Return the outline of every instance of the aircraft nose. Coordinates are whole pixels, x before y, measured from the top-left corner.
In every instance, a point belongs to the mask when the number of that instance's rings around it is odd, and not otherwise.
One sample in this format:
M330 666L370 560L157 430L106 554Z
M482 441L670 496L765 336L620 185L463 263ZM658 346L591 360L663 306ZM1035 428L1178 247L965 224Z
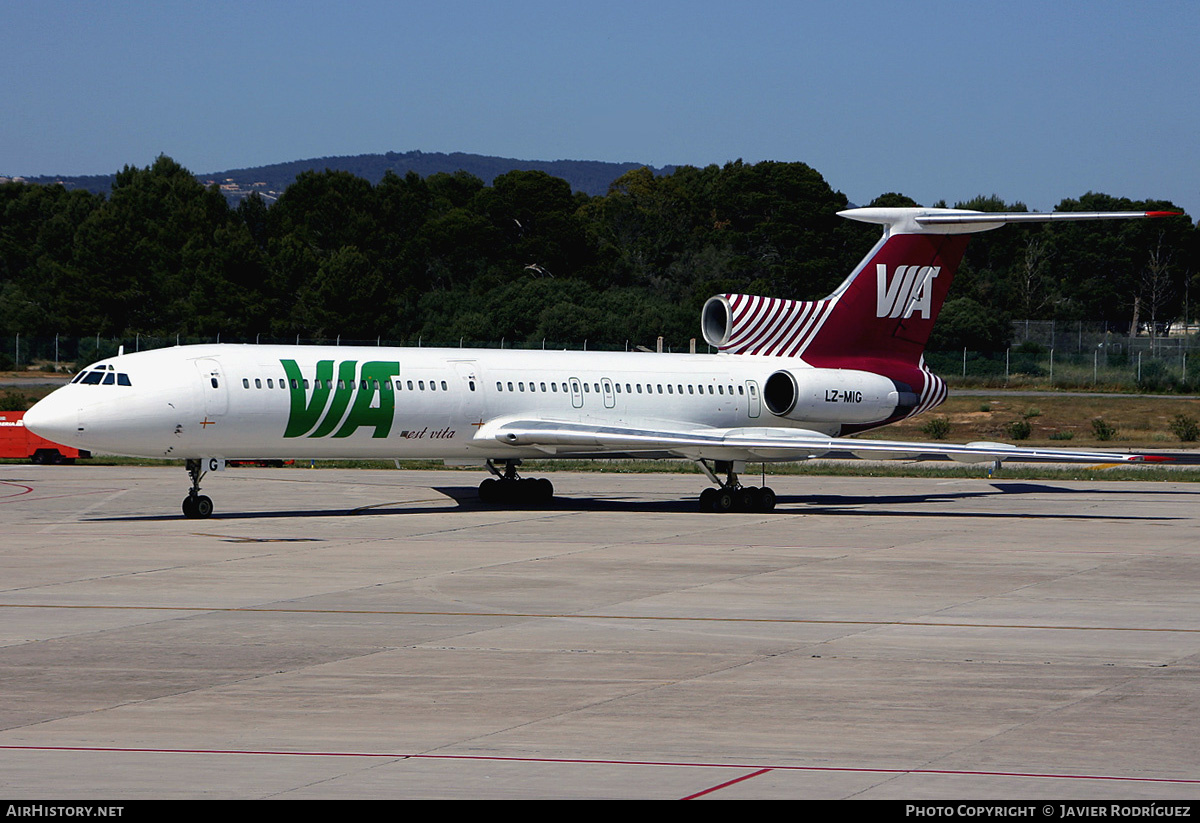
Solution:
M39 436L57 443L65 444L78 435L78 410L75 405L65 403L53 393L37 403L24 414L23 422L28 430Z

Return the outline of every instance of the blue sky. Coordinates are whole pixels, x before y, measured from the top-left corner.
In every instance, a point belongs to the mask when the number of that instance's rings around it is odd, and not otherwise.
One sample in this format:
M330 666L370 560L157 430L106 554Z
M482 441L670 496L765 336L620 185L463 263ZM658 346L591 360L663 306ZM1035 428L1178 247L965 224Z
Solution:
M162 152L198 173L312 157L390 151L459 151L533 159L580 159L702 165L743 160L806 161L855 203L898 190L925 204L991 193L1044 210L1091 190L1135 198L1168 198L1200 218L1200 2L923 2L574 2L217 2L0 2L0 174L95 174L148 165Z

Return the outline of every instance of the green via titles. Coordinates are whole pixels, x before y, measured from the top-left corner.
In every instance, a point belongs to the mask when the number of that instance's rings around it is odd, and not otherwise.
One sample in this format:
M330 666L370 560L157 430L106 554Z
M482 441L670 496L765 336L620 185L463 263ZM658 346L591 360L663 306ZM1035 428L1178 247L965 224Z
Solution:
M393 422L395 403L392 381L400 372L398 362L374 361L364 362L359 373L357 360L339 362L336 385L333 378L334 360L318 361L311 397L306 389L306 382L295 360L280 360L287 376L290 395L290 411L284 437L324 437L332 434L336 438L348 437L361 427L374 427L373 438L387 438Z

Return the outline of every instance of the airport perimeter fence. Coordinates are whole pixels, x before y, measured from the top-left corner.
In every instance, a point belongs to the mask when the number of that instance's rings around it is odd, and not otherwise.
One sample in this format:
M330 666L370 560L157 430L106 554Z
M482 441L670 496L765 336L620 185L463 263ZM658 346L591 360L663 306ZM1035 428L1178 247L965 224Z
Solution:
M1190 349L1200 350L1200 323L1160 323L1153 330L1148 324L1140 324L1137 335L1130 335L1128 324L1122 326L1101 322L1075 321L1043 321L1021 320L1011 322L1010 338L1012 347L1029 349L1040 347L1045 350L1053 349L1062 353L1082 354L1094 350L1110 350L1113 354L1147 352L1154 356L1168 357Z
M983 386L997 388L1007 386L1164 392L1200 392L1200 328L1165 328L1133 337L1095 322L1018 321L1013 323L1012 344L1003 351L927 351L926 363L953 386ZM712 349L701 341L630 341L620 346L586 341L473 341L462 339L453 341L320 338L277 338L261 335L251 338L161 336L105 337L40 337L17 335L5 338L0 356L0 370L39 370L72 373L97 360L118 354L187 344L210 343L424 347L622 351L707 352Z
M967 350L927 352L926 360L930 367L953 385L979 385L991 387L1014 385L1066 389L1098 389L1188 392L1200 390L1200 327L1177 324L1151 330L1144 327L1136 337L1100 322L1014 321L1012 325L1012 344L1003 351L985 352Z
M546 340L530 341L514 341L503 338L497 341L474 341L463 338L450 341L418 338L407 340L371 339L287 337L280 338L258 335L252 338L222 336L204 337L135 335L131 337L108 337L28 336L19 334L5 338L0 353L0 370L11 371L34 370L73 373L95 361L124 352L129 353L182 345L222 343L261 345L300 345L426 348L524 349L606 351L660 351L667 352L712 351L702 342L684 341L682 346L665 343L661 338L644 346L640 341L628 341L619 345L585 340L567 342Z

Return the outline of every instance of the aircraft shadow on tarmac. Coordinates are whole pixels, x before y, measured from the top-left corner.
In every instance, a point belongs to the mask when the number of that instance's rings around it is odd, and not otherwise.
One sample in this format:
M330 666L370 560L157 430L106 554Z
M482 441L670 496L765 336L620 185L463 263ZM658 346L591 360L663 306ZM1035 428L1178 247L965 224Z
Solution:
M779 495L777 507L771 514L752 513L759 517L781 515L809 515L1035 519L1164 521L1184 518L1112 513L1108 511L1089 513L1054 512L957 510L940 507L934 510L905 510L892 507L944 503L955 508L973 501L1003 496L1033 494L1122 496L1131 494L1146 495L1148 491L1125 487L1108 489L1074 489L1036 483L990 483L988 489L929 492L908 494L855 495L849 494ZM320 509L269 511L214 512L212 520L239 520L273 518L304 518L427 514L445 513L449 511L537 512L686 513L699 514L695 498L669 499L635 499L621 496L581 497L556 496L551 504L542 506L494 506L480 503L476 487L431 487L430 491L442 495L447 501L420 500L409 502L398 501L350 509ZM86 518L95 521L149 521L182 519L180 515L172 514ZM1155 495L1176 494L1200 495L1200 489L1155 491Z

